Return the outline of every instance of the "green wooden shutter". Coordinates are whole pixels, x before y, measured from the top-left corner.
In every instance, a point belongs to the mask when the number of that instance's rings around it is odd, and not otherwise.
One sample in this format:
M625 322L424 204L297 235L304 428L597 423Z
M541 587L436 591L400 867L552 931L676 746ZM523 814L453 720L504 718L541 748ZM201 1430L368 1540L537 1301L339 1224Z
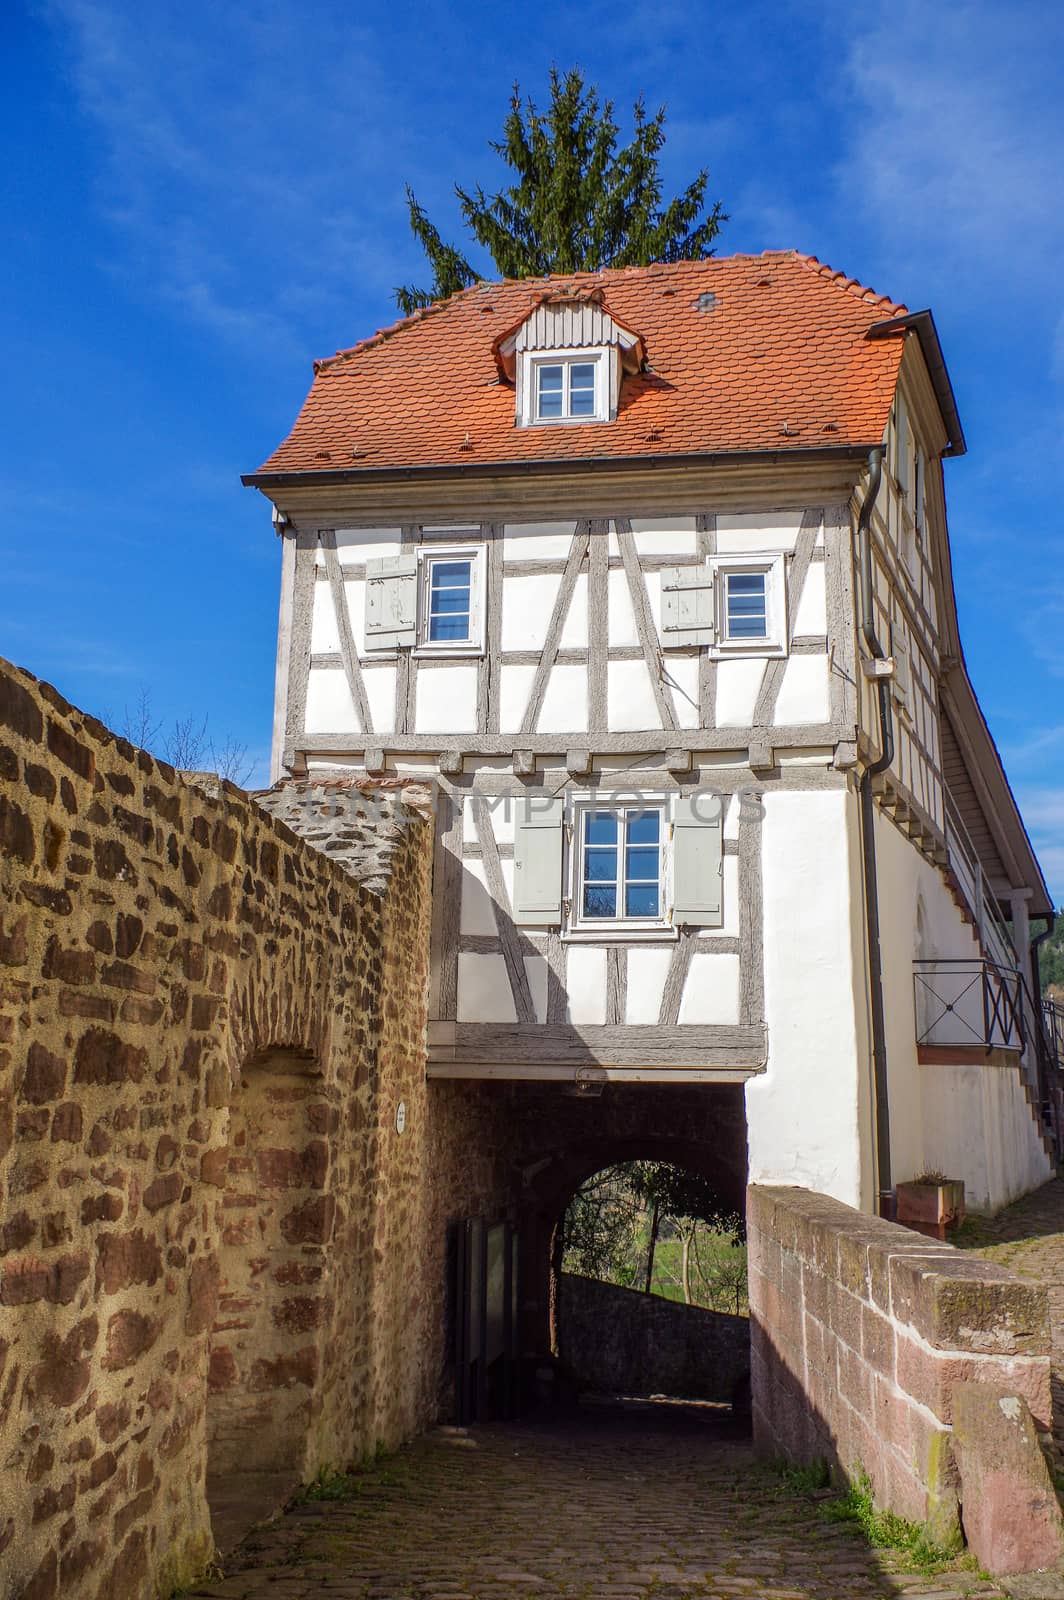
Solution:
M723 851L723 807L720 797L703 792L677 798L673 822L673 856L672 863L674 892L673 921L676 925L720 927L723 919L722 873Z
M661 572L661 647L711 644L715 642L714 589L713 573L707 564L695 566L663 568Z
M543 926L559 926L562 920L563 878L563 801L559 798L525 794L517 800L515 825L513 910L515 922Z
M366 564L365 646L367 650L389 650L399 647L412 647L416 642L416 607L417 559L415 554L409 553L395 557L371 559Z

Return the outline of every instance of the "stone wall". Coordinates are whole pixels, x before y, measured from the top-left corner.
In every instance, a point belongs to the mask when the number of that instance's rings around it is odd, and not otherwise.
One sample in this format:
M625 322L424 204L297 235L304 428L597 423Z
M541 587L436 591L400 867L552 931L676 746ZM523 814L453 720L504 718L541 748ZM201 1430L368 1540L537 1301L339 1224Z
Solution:
M419 1177L426 1150L424 1047L431 828L408 794L386 796L389 849L372 851L373 890L324 857L227 783L212 797L68 705L49 687L0 662L0 1462L0 1592L14 1600L144 1599L197 1572L213 1545L205 1476L247 1459L253 1441L263 1460L304 1477L416 1430L432 1415L438 1367L425 1276L409 1270L426 1226ZM398 1100L407 1102L406 1132L395 1131Z
M747 1195L754 1439L761 1451L804 1463L822 1457L851 1478L861 1471L869 1474L877 1503L912 1521L928 1522L941 1539L955 1538L964 1516L965 1485L952 1449L957 1390L977 1384L1046 1431L1052 1424L1047 1296L1044 1287L894 1224L857 1213L839 1202L801 1189L751 1186ZM1035 1478L1046 1473L1037 1445L1028 1464Z
M581 1385L612 1393L635 1395L663 1394L730 1402L750 1368L750 1324L746 1317L723 1314L569 1273L559 1274L556 1310L558 1356L567 1370Z

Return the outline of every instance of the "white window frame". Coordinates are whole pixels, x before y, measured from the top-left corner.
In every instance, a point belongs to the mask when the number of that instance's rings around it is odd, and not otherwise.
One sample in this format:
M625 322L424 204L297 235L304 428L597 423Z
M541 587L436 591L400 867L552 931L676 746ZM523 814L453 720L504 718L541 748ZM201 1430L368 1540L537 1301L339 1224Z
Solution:
M788 626L786 602L785 555L782 551L711 557L710 562L714 583L716 644L712 647L712 654L723 657L740 656L752 657L785 656L788 652ZM766 635L763 639L729 638L727 628L726 585L727 576L732 575L765 575Z
M565 826L567 855L563 911L562 938L569 942L602 943L638 940L677 940L679 930L673 925L672 860L672 810L669 796L662 794L621 794L605 796L600 793L595 795L574 795L569 802ZM589 812L614 814L652 810L660 813L659 915L654 918L616 916L612 918L589 918L581 915L584 865L584 818ZM618 850L623 849L618 832ZM623 893L623 881L619 881L619 890Z
M417 553L417 643L413 653L418 657L441 656L478 656L484 654L486 643L486 549L483 543L471 544L434 544L419 546ZM435 563L454 560L470 560L470 637L464 640L430 640L428 636L429 620L429 597L432 567Z
M522 364L523 392L523 425L536 427L557 426L577 426L609 421L610 352L605 346L524 352ZM541 367L561 365L565 370L579 364L593 364L595 368L595 408L592 416L539 417L538 412L538 372ZM569 396L568 370L563 381L563 393L567 405Z

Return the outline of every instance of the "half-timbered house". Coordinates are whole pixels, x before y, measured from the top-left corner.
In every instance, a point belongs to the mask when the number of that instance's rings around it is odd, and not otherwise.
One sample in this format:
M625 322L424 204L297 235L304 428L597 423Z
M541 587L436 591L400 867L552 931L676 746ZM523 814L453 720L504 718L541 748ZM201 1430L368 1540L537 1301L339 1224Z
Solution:
M952 585L942 468L966 448L933 321L796 252L477 285L315 365L312 388L288 438L247 481L271 499L283 549L273 774L278 782L432 779L438 800L428 1072L432 1084L479 1081L482 1103L534 1083L536 1107L652 1086L655 1125L726 1088L744 1104L749 1179L803 1184L868 1209L928 1167L965 1179L973 1205L994 1208L1051 1174L1031 925L1052 912L1047 890L964 667Z

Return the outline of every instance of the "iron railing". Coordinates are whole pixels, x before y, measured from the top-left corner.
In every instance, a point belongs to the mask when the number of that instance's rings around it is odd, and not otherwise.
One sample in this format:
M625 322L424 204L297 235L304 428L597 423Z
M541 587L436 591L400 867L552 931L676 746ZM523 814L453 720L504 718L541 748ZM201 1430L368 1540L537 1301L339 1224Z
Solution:
M979 1046L988 1052L996 1047L1023 1053L1027 1039L1023 981L1016 968L984 959L970 958L962 959L926 959L913 961L917 1044L942 1047Z

